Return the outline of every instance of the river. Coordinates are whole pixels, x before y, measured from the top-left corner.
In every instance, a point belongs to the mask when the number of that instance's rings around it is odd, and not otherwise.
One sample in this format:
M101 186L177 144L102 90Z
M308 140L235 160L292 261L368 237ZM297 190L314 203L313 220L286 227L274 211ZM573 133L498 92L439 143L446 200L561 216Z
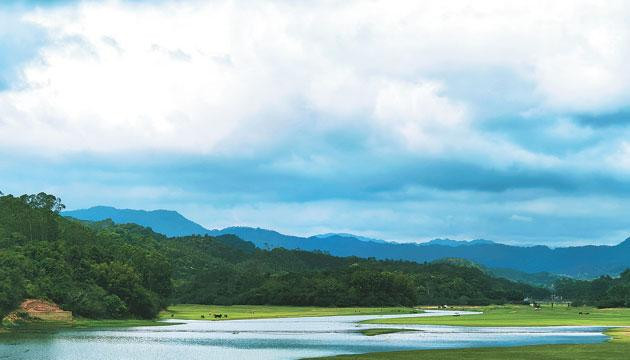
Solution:
M131 360L212 359L293 359L340 354L423 349L546 344L596 343L607 340L602 327L512 327L504 328L416 325L389 325L357 324L366 319L418 316L453 316L456 312L446 311L431 311L418 314L370 316L341 316L219 321L175 320L184 323L155 327L140 327L117 329L61 330L49 333L19 334L5 338L0 343L0 359L31 360L96 360L127 359ZM420 331L371 336L365 336L357 331L362 329L387 327L412 329ZM457 312L467 316L475 316L475 313Z

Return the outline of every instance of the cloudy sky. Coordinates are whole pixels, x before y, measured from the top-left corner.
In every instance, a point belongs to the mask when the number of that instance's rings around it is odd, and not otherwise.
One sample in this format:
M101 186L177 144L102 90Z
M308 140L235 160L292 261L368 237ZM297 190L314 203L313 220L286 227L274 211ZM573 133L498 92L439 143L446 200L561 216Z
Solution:
M395 241L423 241L438 237L461 239L483 238L510 244L616 244L630 235L630 6L627 1L343 1L4 1L0 7L0 191L17 194L45 191L59 195L70 209L101 205L146 209L171 208L212 229L236 225L260 226L302 236L326 232L348 232Z

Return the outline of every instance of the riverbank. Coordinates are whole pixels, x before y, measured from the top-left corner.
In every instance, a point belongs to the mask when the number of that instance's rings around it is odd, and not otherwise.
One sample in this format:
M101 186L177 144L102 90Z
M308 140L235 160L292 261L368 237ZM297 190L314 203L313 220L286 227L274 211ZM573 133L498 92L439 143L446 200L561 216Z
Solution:
M218 306L212 305L183 304L179 304L170 306L159 314L160 319L204 320L225 320L248 319L303 317L338 316L357 315L376 315L409 314L417 313L419 311L412 308L400 307L350 307L344 308L281 306L249 305ZM214 317L220 315L221 317Z
M496 329L485 331L469 331L464 328L445 331L443 327L416 327L419 332L411 333L407 326L360 325L357 321L386 317L411 316L451 316L455 313L442 311L413 314L332 316L224 321L176 320L164 321L169 324L181 322L178 326L154 327L137 327L129 330L104 328L24 333L16 332L0 341L0 358L18 358L24 360L34 360L50 358L52 354L80 354L84 360L96 360L104 358L133 358L139 360L151 360L157 358L168 360L187 358L218 358L252 360L297 359L348 353L352 354L391 352L433 348L437 346L457 348L538 345L548 344L589 343L593 344L606 340L598 328L580 331L568 328L559 328L551 331L522 328L513 330L508 334ZM391 358L390 353L384 358Z
M173 325L173 323L166 323L162 321L154 320L130 319L93 319L77 318L70 321L57 321L33 319L13 324L0 326L0 335L10 334L17 332L39 332L54 331L60 329L84 329L107 328L122 328L148 326L164 326Z
M552 307L547 305L538 309L528 306L514 306L493 306L460 308L461 310L478 311L483 313L478 315L462 316L431 317L384 319L370 320L365 323L413 325L441 325L487 327L552 326L630 326L630 308L599 309L590 307L574 307L558 306Z
M39 320L33 319L0 326L0 334L7 334L18 331L30 332L43 331L53 331L57 329L71 328L78 329L138 327L147 326L164 326L173 325L173 322L164 322L163 320L171 319L188 320L228 320L273 318L304 317L338 316L349 315L376 315L411 314L419 312L411 308L398 307L368 308L357 307L349 308L305 307L248 305L221 306L190 304L177 304L169 307L160 313L159 318L153 320L131 319L98 319L76 318L69 321ZM221 315L220 319L212 314Z
M611 341L599 344L546 345L510 347L476 348L437 350L423 350L394 352L372 353L318 358L318 360L439 360L538 360L542 359L565 360L626 360L630 351L630 331L626 329L611 329L605 333L611 337Z
M430 360L434 359L447 360L534 360L543 359L566 360L595 360L599 359L616 360L627 359L630 352L630 328L611 328L604 333L611 337L609 341L599 344L542 345L511 347L495 347L437 350L422 350L334 356L319 359L370 360L379 360L383 359L394 360ZM491 327L546 326L630 326L630 309L599 309L586 307L576 308L554 307L546 306L538 310L525 306L491 306L467 308L464 310L483 311L481 315L437 317L383 319L369 320L364 323L412 325L437 325Z
M48 300L31 298L23 300L18 307L3 318L0 327L0 334L8 334L14 332L30 332L53 331L57 329L68 328L74 328L78 329L87 328L112 328L167 325L163 322L160 322L154 319L149 320L135 319L90 319L79 317L74 317L72 312L63 310L60 306Z

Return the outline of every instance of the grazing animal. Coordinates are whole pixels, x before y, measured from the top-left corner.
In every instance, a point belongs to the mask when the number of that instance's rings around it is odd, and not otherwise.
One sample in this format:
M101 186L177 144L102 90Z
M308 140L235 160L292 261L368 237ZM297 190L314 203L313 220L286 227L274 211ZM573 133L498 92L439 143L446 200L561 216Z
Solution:
M214 314L214 318L222 318L222 314Z
M204 315L200 315L202 316L200 317L205 319L205 316Z

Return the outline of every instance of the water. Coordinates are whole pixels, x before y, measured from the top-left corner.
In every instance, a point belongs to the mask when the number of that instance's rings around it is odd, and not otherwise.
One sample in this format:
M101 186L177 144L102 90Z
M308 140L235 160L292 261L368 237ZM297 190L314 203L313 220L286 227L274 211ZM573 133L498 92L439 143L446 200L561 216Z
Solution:
M182 324L158 327L141 327L118 329L65 330L46 334L22 334L0 341L0 359L30 360L41 359L77 360L126 359L140 360L201 359L292 359L341 354L421 349L548 344L597 343L607 339L601 327L526 327L492 328L416 325L387 325L357 324L358 321L377 318L389 318L405 316L451 316L455 313L446 310L412 315L350 316L220 321L186 321ZM397 333L369 337L356 332L362 329L384 327L402 328L420 330L415 332ZM458 312L471 316L475 313Z

